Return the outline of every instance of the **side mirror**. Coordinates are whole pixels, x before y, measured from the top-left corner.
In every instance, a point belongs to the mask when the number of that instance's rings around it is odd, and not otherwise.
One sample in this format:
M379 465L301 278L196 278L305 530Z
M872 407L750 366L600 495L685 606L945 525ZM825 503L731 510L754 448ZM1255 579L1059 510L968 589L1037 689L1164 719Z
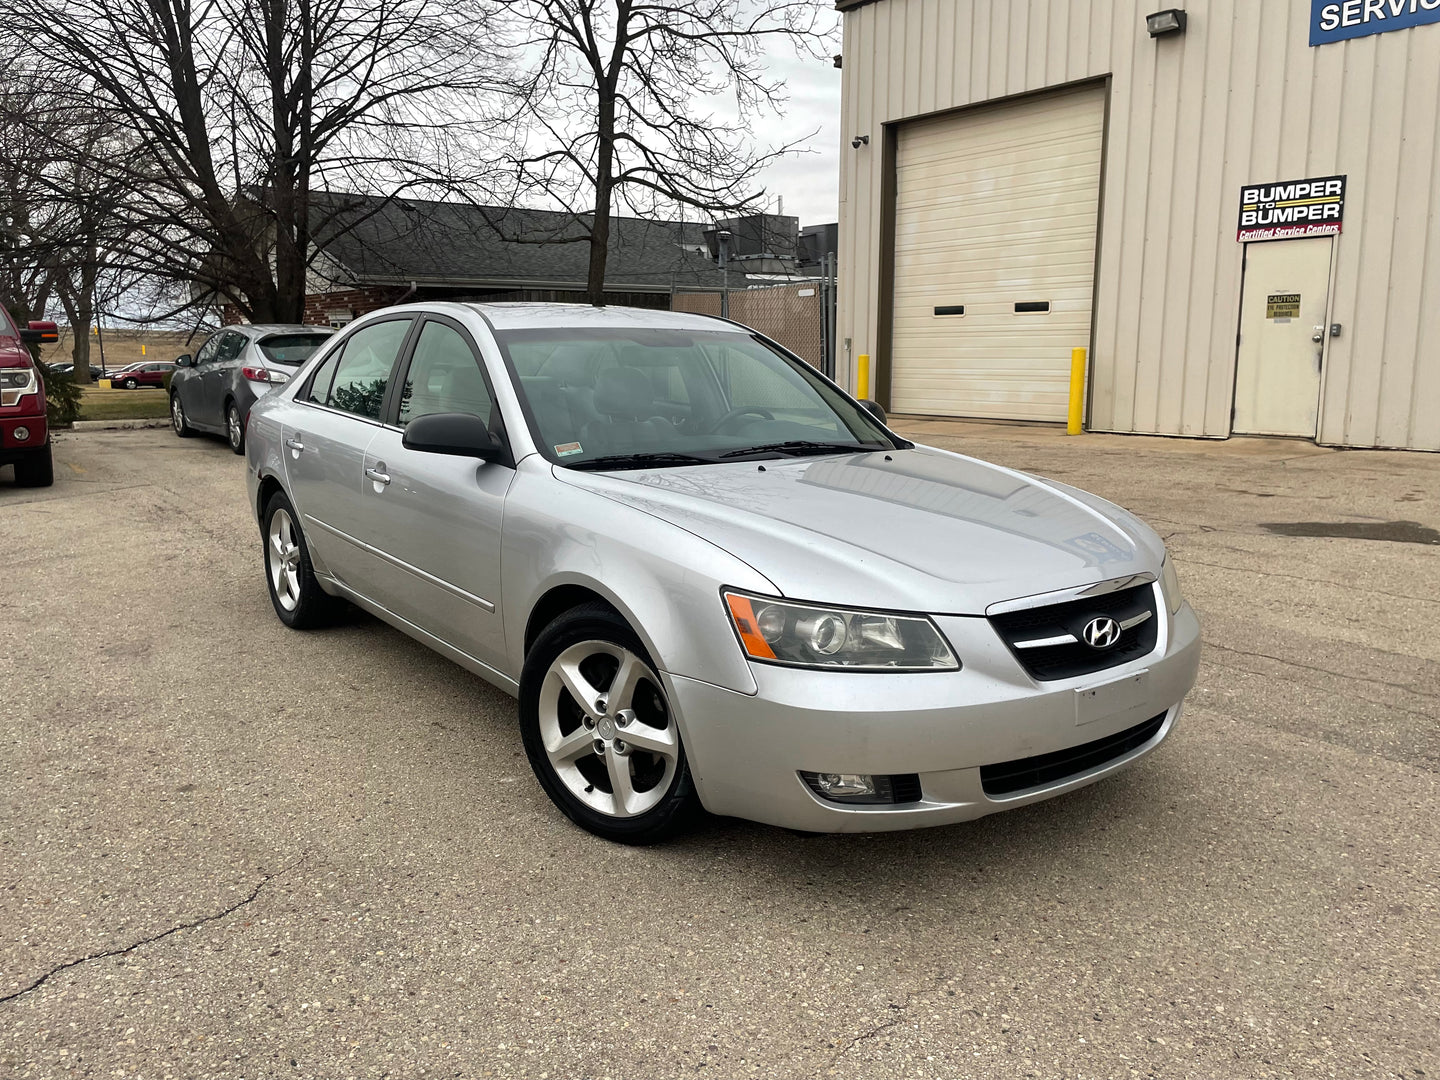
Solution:
M29 344L49 344L59 341L57 324L52 321L30 321L27 327L19 330L22 342Z
M189 354L183 354L176 358L174 362L176 367L194 367L194 362L193 357Z
M502 443L489 429L485 421L473 414L459 413L438 413L425 415L411 420L404 430L401 443L405 448L423 452L477 458L487 461L497 461L504 453Z
M878 402L868 399L858 399L858 404L868 412L883 425L888 426L888 419L886 411Z

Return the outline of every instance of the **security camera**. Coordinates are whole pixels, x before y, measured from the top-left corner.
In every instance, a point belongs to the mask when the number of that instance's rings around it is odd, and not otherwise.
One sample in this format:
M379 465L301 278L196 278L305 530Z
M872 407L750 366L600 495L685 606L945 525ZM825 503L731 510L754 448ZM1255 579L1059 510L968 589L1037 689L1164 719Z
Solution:
M863 145L868 145L870 140L868 135L856 135L851 142L852 147L857 149Z

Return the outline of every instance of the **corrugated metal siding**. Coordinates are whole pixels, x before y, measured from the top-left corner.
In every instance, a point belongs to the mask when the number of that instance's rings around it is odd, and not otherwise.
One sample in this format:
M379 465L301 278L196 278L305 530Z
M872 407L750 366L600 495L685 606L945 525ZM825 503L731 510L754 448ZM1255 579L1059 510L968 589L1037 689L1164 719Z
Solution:
M1242 184L1343 173L1349 176L1345 231L1337 242L1331 321L1345 325L1326 355L1319 438L1328 443L1440 449L1440 64L1440 25L1429 25L1312 48L1308 45L1309 0L1216 0L1188 5L1189 27L1184 36L1149 39L1142 18L1154 7L1127 0L878 0L845 14L839 337L853 341L840 363L877 349L885 124L1086 79L1108 77L1111 91L1097 288L1090 425L1092 429L1214 436L1229 434L1243 254L1233 235ZM871 144L854 151L848 140L870 134Z

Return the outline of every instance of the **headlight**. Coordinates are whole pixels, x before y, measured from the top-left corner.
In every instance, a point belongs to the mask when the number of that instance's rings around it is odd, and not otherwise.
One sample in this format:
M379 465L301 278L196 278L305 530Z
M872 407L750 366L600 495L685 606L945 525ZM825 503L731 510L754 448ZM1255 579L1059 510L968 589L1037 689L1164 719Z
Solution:
M0 368L0 390L10 392L29 393L36 388L36 376L34 370L28 367Z
M1183 602L1180 585L1174 562L1167 554L1162 565L1162 577L1161 581L1162 593L1166 599L1171 616L1177 614Z
M937 628L928 617L813 606L726 591L724 595L731 620L744 650L751 659L792 666L871 671L916 670L957 670L962 666Z

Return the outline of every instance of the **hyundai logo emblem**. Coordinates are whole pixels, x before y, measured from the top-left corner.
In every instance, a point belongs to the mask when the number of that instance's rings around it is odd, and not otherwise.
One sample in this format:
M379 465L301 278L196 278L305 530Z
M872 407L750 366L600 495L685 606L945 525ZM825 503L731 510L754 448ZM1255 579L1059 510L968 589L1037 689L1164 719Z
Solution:
M1090 621L1083 629L1082 634L1084 641L1091 647L1098 650L1108 649L1117 643L1121 635L1121 629L1119 625L1112 617L1099 617Z

